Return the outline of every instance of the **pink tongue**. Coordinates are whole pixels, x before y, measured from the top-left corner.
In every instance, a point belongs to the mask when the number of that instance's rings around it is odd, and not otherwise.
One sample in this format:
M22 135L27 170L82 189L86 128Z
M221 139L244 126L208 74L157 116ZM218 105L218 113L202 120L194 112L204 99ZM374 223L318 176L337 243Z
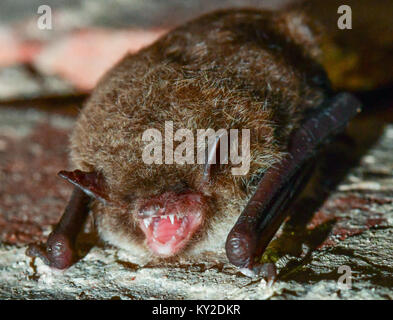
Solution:
M160 220L157 224L155 234L155 239L161 243L167 243L175 235L177 230L181 227L182 222L183 221L176 218L174 222L174 224L172 224L168 218L166 219L160 219Z

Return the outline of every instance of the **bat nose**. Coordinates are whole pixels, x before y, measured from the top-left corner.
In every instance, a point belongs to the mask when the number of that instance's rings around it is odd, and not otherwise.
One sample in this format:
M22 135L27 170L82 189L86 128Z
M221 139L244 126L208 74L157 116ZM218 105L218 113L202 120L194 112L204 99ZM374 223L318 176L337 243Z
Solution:
M147 218L153 216L159 215L163 208L162 204L157 202L155 203L149 203L141 206L139 210L138 211L138 216L141 218Z
M170 190L177 194L183 193L189 190L187 183L183 181L181 181L168 188L168 190Z

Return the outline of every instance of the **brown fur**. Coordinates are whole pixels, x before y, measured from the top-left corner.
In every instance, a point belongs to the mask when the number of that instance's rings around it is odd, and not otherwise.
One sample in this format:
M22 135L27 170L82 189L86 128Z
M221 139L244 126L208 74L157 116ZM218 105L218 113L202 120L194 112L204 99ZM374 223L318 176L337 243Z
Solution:
M247 9L219 11L203 16L174 30L135 55L128 55L106 74L100 82L80 115L71 139L71 158L76 167L82 170L102 172L108 186L111 198L125 204L123 208L113 205L105 206L97 202L93 207L98 229L103 239L126 249L144 252L143 235L136 225L135 212L136 199L145 199L169 189L180 182L186 183L191 189L202 192L209 198L209 216L203 229L193 240L194 245L188 247L187 253L223 248L227 234L251 195L262 172L279 160L285 150L290 132L300 121L306 109L318 106L325 98L328 85L324 72L316 61L319 52L317 38L314 29L305 16L297 12L279 13ZM203 169L203 165L146 165L142 160L142 150L146 143L141 140L144 129L155 128L164 133L164 123L169 120L174 122L174 130L181 128L196 129L244 128L251 130L251 161L249 173L243 177L231 176L231 165L222 165L214 174L210 183L200 190Z

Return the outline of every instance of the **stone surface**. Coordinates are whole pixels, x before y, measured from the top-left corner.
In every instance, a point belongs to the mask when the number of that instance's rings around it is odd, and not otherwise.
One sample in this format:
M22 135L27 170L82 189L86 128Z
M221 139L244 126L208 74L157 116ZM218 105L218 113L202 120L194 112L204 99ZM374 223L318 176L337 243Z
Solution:
M74 119L37 111L2 108L0 115L0 298L7 299L234 299L393 299L393 249L393 125L383 123L389 116L362 118L349 128L353 138L334 147L321 158L315 182L292 209L292 216L282 227L264 255L263 260L276 262L278 270L278 280L268 287L264 279L248 279L226 262L224 251L213 253L203 261L183 261L179 264L145 265L127 252L97 242L90 221L80 240L82 259L66 271L52 270L39 260L26 257L25 252L28 243L44 240L60 216L70 194L70 186L56 177L56 172L67 167L67 139ZM348 265L352 271L352 289L339 287L339 266Z
M56 76L45 76L34 72L25 66L18 64L16 65L10 66L0 69L0 101L5 101L21 99L29 99L42 96L50 96L70 94L74 92L73 87L69 82Z
M175 0L116 0L114 3L106 0L48 0L44 3L50 6L59 18L57 26L60 28L71 25L85 26L94 25L122 27L129 26L137 26L148 27L181 22L193 16L216 9L232 7L255 7L276 8L298 0L222 0L218 1L204 0L193 0L189 1ZM0 11L0 21L8 24L27 19L33 18L32 13L36 13L39 6L43 4L41 0L31 0L28 2L20 2L12 0L2 0L2 11Z
M87 91L91 90L96 84L105 71L106 71L128 53L132 53L150 44L166 31L165 29L149 30L132 29L122 30L95 29L91 28L90 29L71 33L61 37L57 40L47 44L40 54L36 56L34 63L38 70L45 74L56 74L72 83L78 90Z
M56 175L60 168L66 168L68 163L66 152L68 140L67 136L73 122L69 119L52 116L32 110L23 111L0 109L0 231L0 240L9 243L24 243L39 239L43 230L58 220L58 212L62 210L64 203L70 194L70 187L59 179Z
M5 49L0 51L0 67L9 67L15 65L23 70L26 65L39 75L38 79L27 79L24 74L18 73L18 77L28 82L25 90L21 85L18 90L24 98L57 94L67 94L71 90L87 92L91 90L105 71L128 52L135 52L141 48L148 45L165 32L184 22L200 15L217 9L241 7L250 7L278 9L302 0L222 0L218 1L204 0L181 1L177 0L162 1L156 0L124 0L112 1L100 0L46 1L52 10L52 30L41 30L37 24L39 17L37 10L42 3L37 0L22 2L5 0L1 2L0 19L0 42ZM344 90L373 89L380 86L389 85L392 81L391 73L384 71L391 68L390 59L393 48L391 20L392 1L386 0L371 4L371 0L349 2L355 12L353 24L359 26L350 32L343 32L337 28L337 7L341 4L340 0L310 1L308 5L318 21L322 21L334 41L323 46L327 54L323 63L335 87ZM8 78L15 79L15 74L0 74L0 101L6 100L16 89L4 93L4 82ZM49 86L53 82L56 88Z
M222 8L237 7L248 7L277 8L295 0L233 0L215 1L205 0L181 1L174 0L166 1L150 0L146 1L134 0L120 0L115 2L100 0L47 1L44 5L49 5L52 11L52 30L43 30L38 27L37 22L40 16L37 11L42 1L21 2L5 0L1 2L0 19L0 41L6 50L0 50L0 67L8 67L17 65L17 69L24 69L25 63L34 69L46 83L51 83L60 78L64 83L57 84L56 90L43 86L40 80L27 78L22 72L11 74L11 80L21 77L28 85L25 90L22 85L5 93L4 83L10 76L6 74L0 74L0 101L14 97L15 90L18 89L21 97L30 98L37 95L44 96L58 93L67 94L72 89L85 92L92 89L104 72L128 52L135 52L141 48L148 45L168 30L203 13Z

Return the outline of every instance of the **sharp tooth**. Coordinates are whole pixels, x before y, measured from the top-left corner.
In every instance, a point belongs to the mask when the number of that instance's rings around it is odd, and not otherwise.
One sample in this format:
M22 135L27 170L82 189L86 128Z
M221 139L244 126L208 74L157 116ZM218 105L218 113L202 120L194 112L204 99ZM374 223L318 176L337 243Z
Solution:
M171 224L174 224L175 218L173 214L169 215L169 218L171 222Z
M171 241L175 241L176 240L175 236L172 236Z
M152 219L150 218L147 218L143 219L144 224L146 227L147 228L148 228Z
M153 233L154 238L158 237L157 236L157 224L154 224Z
M168 217L163 215L159 217L162 219L166 219Z

